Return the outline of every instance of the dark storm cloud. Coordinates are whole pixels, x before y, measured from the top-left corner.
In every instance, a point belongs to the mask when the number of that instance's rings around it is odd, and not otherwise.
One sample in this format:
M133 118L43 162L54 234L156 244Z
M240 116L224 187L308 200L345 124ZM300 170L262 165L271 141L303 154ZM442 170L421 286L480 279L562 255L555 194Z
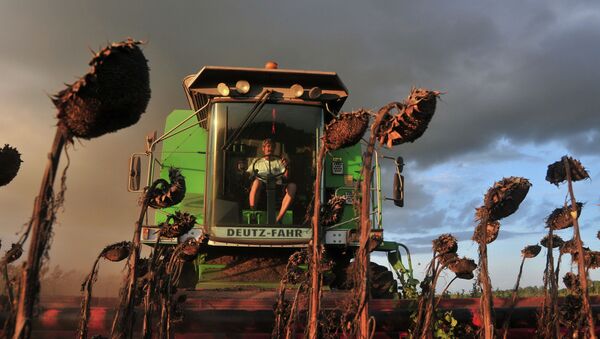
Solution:
M576 134L569 138L566 138L566 147L569 151L569 153L574 154L582 155L597 156L599 152L600 148L600 131L596 130L592 130Z
M573 6L564 8L560 3L548 3L545 7L533 2L519 2L518 11L506 4L473 4L467 1L438 4L424 2L404 4L389 1L373 4L350 2L342 6L331 3L282 4L275 2L247 5L215 3L187 4L132 2L125 5L114 3L75 3L67 1L37 6L9 3L7 12L16 11L7 22L20 30L19 36L4 34L21 60L57 76L70 71L70 62L43 67L40 52L50 51L49 56L65 61L77 56L87 57L83 46L95 47L105 41L131 35L150 40L149 51L154 74L164 85L153 83L154 93L161 103L153 103L162 110L173 107L161 102L177 102L183 98L177 85L183 74L195 72L204 64L260 66L268 58L278 59L283 66L334 70L339 72L352 92L347 108L367 107L376 108L392 100L403 99L412 85L421 85L447 91L428 132L419 142L405 147L408 156L425 164L438 163L462 153L482 150L502 135L518 142L529 141L541 142L583 132L596 131L600 125L600 109L594 95L599 89L597 81L600 70L594 63L600 58L600 48L591 42L599 40L598 7ZM64 7L77 11L78 15L65 14ZM13 18L28 17L27 23ZM67 47L79 43L81 48Z
M570 13L555 17L552 13L528 17L521 12L516 16L517 27L503 26L502 31L496 34L487 34L483 43L474 42L475 46L482 47L476 51L461 48L460 44L446 53L442 49L428 52L428 58L444 55L434 63L458 70L458 74L439 72L440 78L436 77L436 71L429 74L435 78L431 83L444 84L441 89L449 92L438 105L438 112L425 136L415 144L404 147L408 156L425 164L440 163L464 152L480 152L500 137L506 137L517 143L528 142L542 142L564 138L576 133L596 131L600 125L600 105L593 95L600 90L597 82L599 70L594 63L600 56L600 48L589 42L600 39L597 21L568 22ZM452 32L440 32L441 37L450 39ZM460 67L460 61L469 63L469 67ZM479 30L470 34L464 33L460 36L478 35ZM494 29L484 27L482 33L489 32ZM421 40L419 46L428 44L428 40ZM412 54L410 48L405 53ZM574 147L575 152L579 151L578 147ZM490 16L489 22L495 22Z

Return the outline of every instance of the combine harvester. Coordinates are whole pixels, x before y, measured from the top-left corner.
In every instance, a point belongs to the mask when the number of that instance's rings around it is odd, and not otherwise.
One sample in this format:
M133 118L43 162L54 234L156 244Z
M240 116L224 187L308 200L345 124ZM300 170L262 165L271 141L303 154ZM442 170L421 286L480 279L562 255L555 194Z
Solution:
M318 150L325 126L338 112L349 94L336 73L277 69L275 63L271 62L261 69L208 66L184 79L183 85L191 110L175 110L167 116L164 135L149 135L145 152L132 155L128 191L142 193L140 173L147 172L146 182L148 186L158 177L168 180L170 167L180 169L186 181L186 196L180 204L154 212L154 225L146 225L142 231L142 242L151 245L155 243L157 230L169 215L178 211L193 214L197 221L196 227L180 239L160 239L163 244L182 242L188 237L207 239L207 250L189 271L196 274L186 274L186 286L198 289L256 287L277 287L290 255L307 246L312 237L310 222ZM323 225L326 256L334 262L328 285L333 288L342 290L346 284L346 272L358 245L357 218L353 209L353 197L362 167L361 146L357 145L329 153L325 159L321 201L326 202L334 196L345 197L340 204L340 217ZM394 162L398 169L396 175L401 178L402 160L378 156L375 166L371 237L380 243L375 250L387 253L392 268L401 282L414 283L409 252L405 245L383 239L382 207L385 199L382 194L379 160ZM398 286L393 273L383 266L372 263L372 296L390 298L397 294ZM403 191L400 180L396 179L394 198L389 198L398 206L403 206ZM406 253L406 266L401 259L401 249ZM141 171L142 163L147 164L147 171Z

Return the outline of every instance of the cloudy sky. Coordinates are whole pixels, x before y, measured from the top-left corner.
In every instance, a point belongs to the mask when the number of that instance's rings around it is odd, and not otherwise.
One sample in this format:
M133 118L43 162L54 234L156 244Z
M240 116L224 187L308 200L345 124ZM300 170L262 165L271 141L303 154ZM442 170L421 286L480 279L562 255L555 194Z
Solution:
M0 142L16 146L23 155L22 169L14 182L0 189L2 221L0 236L7 247L30 215L54 132L56 112L48 97L85 73L91 53L109 42L131 37L148 41L144 51L151 68L152 100L138 125L94 140L77 142L69 149L70 160L64 213L60 213L51 252L52 263L79 270L90 265L100 249L109 243L129 239L138 211L137 196L126 192L127 161L131 153L143 150L145 134L160 127L165 116L174 108L187 108L181 85L182 78L206 65L261 67L268 60L276 60L282 68L336 71L351 93L344 110L362 108L376 109L388 102L403 99L414 85L445 91L429 130L414 144L399 146L391 152L405 157L406 205L402 210L389 205L385 213L386 239L403 242L413 249L416 271L422 272L430 255L430 241L442 233L453 233L461 240L459 254L476 257L476 247L471 241L474 208L481 204L484 192L496 181L507 176L524 176L534 184L519 212L503 221L500 238L489 247L493 287L508 288L514 283L521 247L535 243L544 235L544 217L565 202L566 186L557 188L544 181L546 166L567 153L583 161L593 179L600 178L600 79L600 5L593 1L564 2L560 1L442 1L438 2L362 1L277 1L241 2L75 1L0 1ZM580 219L586 245L600 250L600 241L594 236L600 228L600 192L597 179L574 185L579 200L587 203ZM527 262L524 285L540 285L544 260L540 257ZM559 235L570 239L569 229ZM469 282L456 287L469 288Z

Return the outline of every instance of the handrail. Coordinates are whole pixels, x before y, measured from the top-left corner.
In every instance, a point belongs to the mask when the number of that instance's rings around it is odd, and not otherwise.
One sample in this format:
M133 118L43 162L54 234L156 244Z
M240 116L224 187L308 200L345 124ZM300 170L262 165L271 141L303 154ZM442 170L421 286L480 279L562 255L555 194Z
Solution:
M207 107L211 103L210 99L206 104L186 118L152 142L147 151L148 152L152 152L156 144L166 139L167 138L172 136L171 133L182 125ZM205 118L198 122L198 124L207 120L207 118ZM197 125L195 124L192 125L187 127L183 130L190 128L192 126Z
M382 229L382 205L381 182L381 169L379 165L379 158L377 150L374 150L375 155L375 159L376 187L377 210L378 211L377 216L377 229Z

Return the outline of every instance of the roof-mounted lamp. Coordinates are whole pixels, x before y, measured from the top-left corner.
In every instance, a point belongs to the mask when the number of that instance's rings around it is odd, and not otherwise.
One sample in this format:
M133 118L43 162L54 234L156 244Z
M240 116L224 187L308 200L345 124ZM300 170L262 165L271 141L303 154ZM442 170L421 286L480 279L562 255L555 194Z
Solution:
M308 95L311 100L315 100L319 98L321 96L322 92L322 90L318 87L313 87L309 90Z
M250 85L248 81L244 80L240 80L236 82L235 88L230 88L227 84L223 83L219 83L217 86L217 90L220 95L223 96L230 96L231 92L231 89L235 89L236 92L242 95L247 94L250 90Z
M290 87L290 89L291 93L294 98L300 98L304 93L304 89L301 85L297 84L295 84Z
M235 85L236 91L240 94L247 94L250 90L250 85L248 81L244 80L240 80L236 82L236 87Z
M229 96L230 92L230 88L224 83L219 83L217 86L217 90L220 95L225 96Z

